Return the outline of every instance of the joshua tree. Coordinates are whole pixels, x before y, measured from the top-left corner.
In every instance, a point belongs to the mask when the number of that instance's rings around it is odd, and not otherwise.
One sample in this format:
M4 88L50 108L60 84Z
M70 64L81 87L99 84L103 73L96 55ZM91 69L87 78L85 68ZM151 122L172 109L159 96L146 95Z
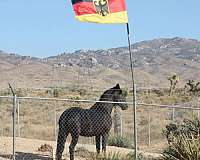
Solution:
M176 74L171 75L173 76L168 77L168 79L170 82L170 91L169 95L172 95L176 88L176 86L180 79L178 75Z

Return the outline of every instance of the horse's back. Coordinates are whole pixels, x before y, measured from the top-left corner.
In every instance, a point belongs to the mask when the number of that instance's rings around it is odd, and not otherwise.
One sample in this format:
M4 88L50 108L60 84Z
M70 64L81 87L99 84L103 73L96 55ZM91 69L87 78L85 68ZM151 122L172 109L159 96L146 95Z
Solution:
M66 109L61 115L59 119L59 125L61 125L63 123L68 123L68 121L71 121L69 120L76 118L79 114L80 116L80 114L82 110L80 107L71 107L73 108Z

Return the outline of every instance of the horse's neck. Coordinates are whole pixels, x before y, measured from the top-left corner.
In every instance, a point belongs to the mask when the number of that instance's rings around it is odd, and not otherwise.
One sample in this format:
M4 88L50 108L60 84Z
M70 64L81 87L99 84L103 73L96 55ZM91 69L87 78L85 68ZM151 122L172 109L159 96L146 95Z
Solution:
M92 110L95 109L93 110L98 110L98 112L105 112L109 114L110 114L112 113L113 105L112 103L108 103L98 102L94 104L91 108ZM102 94L99 100L100 101L112 101L112 92L111 94L109 90L107 91L105 91L103 95Z
M107 112L105 113L111 114L112 113L113 105L114 104L108 103L104 103L99 102L95 103L90 109L93 110L98 110L99 112L103 111L101 112Z

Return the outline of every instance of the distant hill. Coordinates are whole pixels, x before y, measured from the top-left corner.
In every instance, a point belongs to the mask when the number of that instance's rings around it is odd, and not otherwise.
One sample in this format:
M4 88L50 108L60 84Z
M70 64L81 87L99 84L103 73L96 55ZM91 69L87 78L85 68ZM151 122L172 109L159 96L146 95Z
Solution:
M1 83L0 86L4 88L7 87L7 83L10 81L14 83L16 87L34 87L38 88L42 87L61 86L71 86L78 85L102 88L110 87L115 83L120 83L127 87L131 85L129 54L127 47L122 47L118 48L114 48L106 50L79 50L72 53L63 53L56 56L44 58L43 59L27 56L23 56L15 54L10 54L0 50L0 72L1 74L0 79ZM167 77L174 73L180 74L181 80L180 86L190 79L200 80L200 41L192 39L187 39L176 37L174 38L167 38L157 39L136 43L131 46L131 48L133 55L133 62L135 78L140 87L169 87Z

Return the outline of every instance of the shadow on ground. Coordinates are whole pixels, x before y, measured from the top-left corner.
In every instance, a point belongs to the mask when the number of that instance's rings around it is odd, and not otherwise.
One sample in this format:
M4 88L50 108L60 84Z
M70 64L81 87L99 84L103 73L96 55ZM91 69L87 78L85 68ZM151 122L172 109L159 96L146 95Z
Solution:
M15 160L52 160L52 157L51 159L50 155L35 154L31 153L16 152L16 156ZM6 160L8 159L12 159L12 155L10 154L0 154L0 159L2 158Z

